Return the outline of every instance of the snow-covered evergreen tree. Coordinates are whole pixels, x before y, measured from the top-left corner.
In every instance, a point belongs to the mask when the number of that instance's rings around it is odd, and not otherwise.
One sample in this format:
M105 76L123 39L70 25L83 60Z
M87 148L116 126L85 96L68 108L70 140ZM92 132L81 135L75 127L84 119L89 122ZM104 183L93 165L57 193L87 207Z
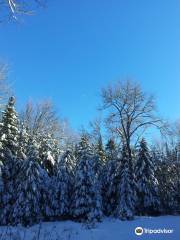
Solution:
M47 221L54 220L55 216L55 208L56 210L54 203L54 199L55 187L54 183L56 183L52 180L54 180L53 176L49 177L48 172L47 174L46 170L41 167L41 177L42 181L41 192L42 197L41 200L41 208L42 212L43 220Z
M101 201L100 188L98 178L97 174L96 176L94 157L90 146L86 137L87 136L83 136L79 145L78 152L78 157L76 170L75 174L74 203L74 217L78 220L84 222L91 223L100 220L102 216L101 205Z
M7 149L3 156L4 162L2 168L2 182L3 180L2 187L3 185L2 194L2 199L1 206L2 208L0 214L0 224L5 225L11 224L12 222L12 215L13 205L17 197L17 190L16 186L17 180L17 175L18 175L21 163L21 161L16 158L16 157L12 155L11 151L8 149Z
M68 150L60 157L57 168L57 172L55 182L55 194L56 208L55 215L61 218L67 218L71 213L70 214L70 209L72 201L72 192L73 188L75 160L74 156L71 150Z
M179 159L178 157L178 161L175 165L175 171L174 175L175 189L176 194L175 197L175 211L173 211L177 214L180 214L180 164Z
M0 162L0 224L1 222L1 213L3 205L2 198L3 198L4 186L2 174L2 166Z
M161 213L166 214L172 214L179 213L180 211L180 190L179 192L180 186L180 164L178 163L174 163L170 161L166 160L162 161L158 161L158 164L156 172L156 176L158 180L159 188L160 205L159 209Z
M1 151L1 155L2 159L3 159L5 152L9 149L14 157L17 156L18 151L18 147L19 129L19 125L17 115L15 108L15 98L10 96L9 101L4 112L3 113L2 122L0 128L0 133Z
M149 151L145 139L142 139L140 143L140 147L138 152L137 161L135 169L136 180L137 186L137 213L142 215L151 214L152 214L157 211L159 207L158 188L158 182L155 176L155 169L153 161L149 153Z
M111 138L107 143L106 148L106 162L104 166L103 167L101 175L102 175L102 190L103 204L103 208L104 214L108 216L116 214L115 213L115 211L117 207L118 199L118 195L119 175L119 163L117 155L116 147L114 142Z
M129 220L133 219L134 213L134 205L135 200L134 191L132 183L132 178L131 167L130 165L131 163L128 157L127 151L125 145L123 148L122 155L121 168L121 172L119 188L119 200L116 215L122 220Z
M58 140L51 135L52 134L39 133L37 137L36 135L36 140L38 141L39 145L39 154L41 162L41 166L46 170L49 175L49 176L53 176L55 173L55 167L57 164L59 155L61 154L60 147L58 143Z
M42 195L43 175L43 171L38 163L36 159L37 155L36 148L33 141L29 147L29 148L27 156L27 159L23 161L21 166L20 171L17 177L17 184L16 189L17 187L17 197L14 203L13 207L13 211L12 215L13 219L13 224L17 225L15 224L31 225L38 222L43 219L42 212Z
M106 158L111 159L112 159L117 155L117 151L115 141L113 139L109 139L106 145L105 151L106 157Z
M29 140L30 136L28 130L25 126L24 123L21 123L20 126L19 134L18 149L18 156L20 159L24 159L24 161L27 157L27 153Z
M0 144L1 142L0 150L2 162L3 165L1 165L3 185L4 186L2 196L2 210L0 216L0 220L1 224L7 224L11 223L12 219L12 206L16 198L16 187L15 189L16 181L16 177L19 171L20 163L20 162L17 157L18 153L19 128L18 120L16 111L14 106L15 104L15 98L11 96L4 112L3 113L2 120L0 128Z
M102 136L99 136L97 143L95 145L95 151L99 158L101 163L101 166L105 164L106 159L106 155L103 144Z

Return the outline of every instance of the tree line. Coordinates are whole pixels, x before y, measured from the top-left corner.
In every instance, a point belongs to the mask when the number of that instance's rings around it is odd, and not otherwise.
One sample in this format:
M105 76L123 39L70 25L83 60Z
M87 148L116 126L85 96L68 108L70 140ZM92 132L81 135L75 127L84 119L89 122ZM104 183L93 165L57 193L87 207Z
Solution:
M92 123L93 131L82 131L76 139L70 132L65 138L50 104L38 105L35 112L31 104L27 106L23 113L17 114L15 107L15 97L10 97L2 113L0 129L0 225L16 225L21 224L27 226L43 221L49 221L70 219L90 224L100 221L105 216L110 216L125 220L132 220L136 215L140 216L144 215L179 214L180 210L180 162L178 134L175 143L164 142L160 147L154 144L149 144L145 137L145 133L152 126L156 127L161 133L173 135L165 122L159 118L155 108L155 101L153 97L144 93L139 85L131 81L117 83L102 90L102 109L106 111L105 118L105 126L109 133L108 138L104 139L99 122Z

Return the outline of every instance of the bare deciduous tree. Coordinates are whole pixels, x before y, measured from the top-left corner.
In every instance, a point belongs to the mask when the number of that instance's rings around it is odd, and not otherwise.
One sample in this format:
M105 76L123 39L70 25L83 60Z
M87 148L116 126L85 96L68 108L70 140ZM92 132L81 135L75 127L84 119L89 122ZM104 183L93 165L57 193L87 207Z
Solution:
M45 2L45 0L0 0L0 17L1 21L8 20L6 19L11 19L13 18L17 20L19 15L24 15L24 14L28 15L33 14L36 7L39 6L44 6Z
M180 119L176 121L175 124L175 134L178 135L176 136L180 138Z
M95 118L92 122L91 120L89 124L90 126L91 131L90 134L92 139L96 142L98 142L101 137L101 139L103 138L102 135L102 129L103 125L102 127L103 122L101 117L97 117L99 118Z
M4 104L8 97L10 92L10 88L7 82L7 78L8 66L6 64L2 63L0 63L0 111L3 108Z
M22 112L20 117L22 122L23 122L25 127L28 128L32 135L36 136L39 135L47 135L51 136L56 139L63 144L67 144L72 141L76 139L75 135L69 126L69 124L67 120L66 119L62 119L58 116L56 111L51 101L47 100L41 102L34 105L30 100L27 104L25 108Z
M46 100L36 104L33 104L30 100L27 104L24 111L21 114L21 119L28 128L32 133L34 135L45 133L48 134L57 134L60 130L60 125L58 117L53 105L50 100Z
M153 126L157 128L161 131L165 128L164 124L160 118L156 114L155 100L153 96L145 94L142 90L139 84L133 82L129 80L124 82L119 82L116 84L103 89L101 94L103 103L102 109L107 109L109 110L107 119L106 120L107 126L111 128L112 131L116 133L119 137L122 143L127 147L129 158L131 158L131 144L136 143L142 135L149 127Z
M178 157L177 155L177 158L180 162L180 119L179 119L174 123L172 129L173 127L173 134L171 136L171 147L175 147L174 148L176 147Z

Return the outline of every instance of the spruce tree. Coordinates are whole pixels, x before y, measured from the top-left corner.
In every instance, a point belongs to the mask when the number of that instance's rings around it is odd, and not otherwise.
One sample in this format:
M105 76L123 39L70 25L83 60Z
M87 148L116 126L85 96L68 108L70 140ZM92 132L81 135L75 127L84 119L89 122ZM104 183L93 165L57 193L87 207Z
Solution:
M88 142L88 139L84 136L83 136L79 145L78 152L78 157L76 170L75 175L74 199L74 217L79 221L90 223L95 222L100 220L102 216L101 207L101 202L100 187L98 177L94 168L95 168L95 162L91 147L90 146Z
M21 123L20 126L19 134L18 149L18 156L20 159L24 159L24 161L27 157L27 154L28 146L30 135L28 130L25 126L24 123Z
M46 134L42 134L38 136L39 146L39 155L41 160L41 164L44 169L48 172L49 176L52 176L54 173L54 167L55 161L53 155L53 145L52 143L53 139L51 135L50 134L44 135Z
M103 144L102 138L103 137L99 136L98 140L95 146L95 151L100 160L101 165L102 167L105 163L106 159L106 155Z
M162 214L176 214L180 212L180 190L179 192L180 186L180 164L177 162L176 164L168 160L163 160L165 161L158 161L158 164L156 172L156 176L158 180L159 188L160 205L159 209Z
M158 182L155 176L155 167L152 159L149 153L149 151L145 139L142 139L140 143L140 147L138 152L137 161L135 169L136 180L137 186L137 213L141 215L151 214L155 213L158 209L159 208L158 187Z
M0 224L1 222L1 213L3 205L2 199L4 190L4 185L2 175L2 165L0 165Z
M34 160L38 165L41 171L39 172L41 173L39 177L40 177L41 181L41 205L41 217L42 219L47 221L53 219L54 217L53 198L52 191L49 190L53 188L52 183L53 185L53 178L51 179L48 174L46 170L41 164L40 151L40 147L35 137L30 137L27 151L27 154L29 158L34 159Z
M2 187L3 185L2 194L2 198L1 207L2 207L0 215L0 223L3 225L8 225L12 223L12 212L14 203L17 197L17 175L19 174L19 170L21 165L21 161L16 158L8 148L5 153L4 151L4 158L3 156L4 162L4 164L2 166Z
M41 205L42 217L44 221L49 221L54 220L55 216L55 211L56 209L54 203L54 195L55 191L54 178L53 176L50 177L46 171L46 170L41 167L41 177L42 181L41 188Z
M102 170L102 186L103 206L103 210L105 215L107 216L114 215L117 207L118 201L118 192L119 172L119 165L116 148L114 141L111 139L110 139L107 144L106 147L106 162Z
M17 177L17 187L16 185L17 193L17 197L15 203L14 201L12 217L13 217L13 223L14 225L19 224L26 225L24 226L35 224L33 223L38 223L39 221L43 219L42 212L42 203L43 205L42 196L42 187L44 180L43 175L43 171L36 159L37 157L37 153L36 148L34 143L33 141L29 147L27 155L27 159L23 161L21 166L20 171Z
M124 145L122 153L121 170L119 188L119 198L117 210L116 212L117 216L118 217L122 220L132 220L134 216L134 208L135 200L134 191L132 183L132 179L131 166L130 167L131 162L128 156L126 147Z
M3 113L2 121L1 126L1 132L0 136L1 146L1 156L3 160L3 158L7 149L11 152L14 157L16 157L18 152L18 147L19 129L19 122L17 116L17 114L15 108L15 99L14 97L10 97L8 103L4 112Z
M72 201L73 179L74 181L74 169L75 159L73 154L71 150L68 150L60 157L57 168L57 172L55 182L55 195L56 207L56 211L55 215L61 218L61 219L65 218L66 219L71 213L70 214L70 209Z
M21 164L19 159L18 161L18 151L19 129L19 125L17 115L15 108L15 98L11 97L3 113L1 127L0 125L1 130L0 137L1 147L0 151L2 162L3 165L1 165L3 185L4 186L2 196L2 209L0 218L0 222L3 224L10 224L12 220L12 206L16 198L16 177L18 174L20 166Z

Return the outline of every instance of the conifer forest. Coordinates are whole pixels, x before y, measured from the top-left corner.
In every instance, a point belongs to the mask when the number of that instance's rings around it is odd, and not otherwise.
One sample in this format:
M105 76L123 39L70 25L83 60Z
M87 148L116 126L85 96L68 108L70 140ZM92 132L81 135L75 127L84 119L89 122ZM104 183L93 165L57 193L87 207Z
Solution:
M180 100L180 0L140 0L136 1L130 0L75 0L0 0L0 240L176 240L180 240Z
M100 93L101 97L100 110L104 113L103 119L92 121L88 129L84 128L77 132L68 127L68 123L57 116L52 104L45 102L34 105L29 102L23 111L17 111L15 96L10 96L4 100L1 106L0 141L0 225L17 225L30 226L45 221L54 221L71 220L91 225L101 221L105 217L111 217L126 221L133 220L135 216L147 216L176 215L180 214L180 127L179 123L169 124L157 115L155 98L143 91L141 85L130 80L121 81L103 88ZM152 128L156 129L154 134L158 136L160 140L152 141L149 136Z

